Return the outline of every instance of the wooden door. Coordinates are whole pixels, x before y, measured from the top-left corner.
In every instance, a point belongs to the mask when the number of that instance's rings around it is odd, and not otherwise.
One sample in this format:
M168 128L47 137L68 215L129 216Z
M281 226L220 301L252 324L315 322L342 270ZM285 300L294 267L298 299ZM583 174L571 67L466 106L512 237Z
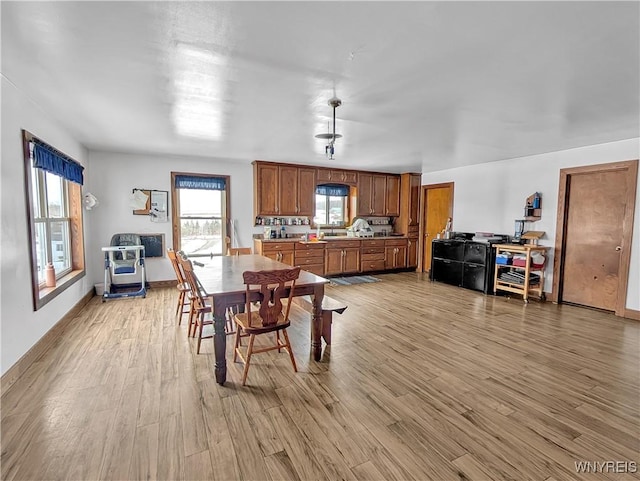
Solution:
M373 190L373 174L359 173L358 176L358 181L357 188L358 186L357 199L357 214L360 216L367 216L372 215L373 211L372 201L373 195L372 188Z
M315 207L315 192L316 186L315 173L316 173L315 169L303 168L298 168L298 190L297 194L298 198L298 211L296 215L305 216L312 218L314 217Z
M278 196L278 166L267 164L255 164L255 180L254 184L256 187L256 201L255 212L256 216L269 215L278 215L278 204L277 200Z
M390 216L400 216L400 178L397 176L386 176L386 211L385 215Z
M631 235L637 178L637 161L632 161L562 170L559 194L559 219L556 242L556 254L559 258L554 264L554 299L561 301L612 311L624 316L626 297L628 268L630 256ZM560 269L559 286L556 281L556 268Z
M444 229L447 223L447 219L453 215L453 197L454 183L445 183L422 186L422 218L421 227L423 243L421 247L420 266L420 270L424 272L429 271L431 264L431 259L432 255L431 250L432 246L431 241L436 238L438 233Z
M386 190L387 180L386 176L382 175L373 175L372 196L372 214L382 216L386 215L386 207L387 195Z
M279 166L279 215L288 215L292 216L297 215L298 187L298 168L294 166Z

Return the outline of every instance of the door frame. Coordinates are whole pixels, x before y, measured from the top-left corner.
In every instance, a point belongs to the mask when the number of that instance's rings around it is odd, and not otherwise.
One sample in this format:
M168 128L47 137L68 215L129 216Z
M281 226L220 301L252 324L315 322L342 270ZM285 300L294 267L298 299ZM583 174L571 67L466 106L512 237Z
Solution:
M421 185L419 216L420 216L419 231L418 263L417 272L425 272L425 266L423 266L424 252L425 247L424 242L424 232L426 228L425 215L425 211L427 204L427 194L429 189L449 187L451 190L451 195L449 209L449 216L453 218L454 194L455 194L454 187L455 182L445 182L441 183ZM426 269L430 269L429 265Z
M628 280L632 243L632 239L638 171L638 159L625 161L561 169L558 196L558 204L554 253L553 278L551 300L555 303L562 303L562 278L564 266L566 227L567 222L570 191L570 176L591 173L606 172L618 170L627 170L627 191L626 204L622 227L622 249L619 261L617 295L615 315L625 317Z

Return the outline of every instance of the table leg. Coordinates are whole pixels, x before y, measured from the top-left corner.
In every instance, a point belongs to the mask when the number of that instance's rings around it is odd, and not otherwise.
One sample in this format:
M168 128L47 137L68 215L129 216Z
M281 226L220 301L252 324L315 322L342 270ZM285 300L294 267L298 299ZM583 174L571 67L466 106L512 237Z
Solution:
M314 360L319 362L321 359L322 345L322 339L321 341L323 323L322 308L322 303L324 295L324 284L319 284L314 287L313 306L313 316L311 326L311 347Z
M216 382L221 385L225 384L227 371L226 362L226 334L225 330L226 320L226 305L224 305L220 302L216 303L214 298L213 302L214 308L214 343L215 365L215 374Z

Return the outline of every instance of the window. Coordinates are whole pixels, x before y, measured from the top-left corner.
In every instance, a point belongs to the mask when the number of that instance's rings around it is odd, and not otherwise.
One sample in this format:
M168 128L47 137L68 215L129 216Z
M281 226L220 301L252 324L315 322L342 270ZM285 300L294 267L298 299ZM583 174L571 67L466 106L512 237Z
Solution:
M326 184L317 186L316 191L316 207L314 219L314 224L321 225L344 226L348 221L348 206L349 186Z
M223 241L228 234L227 227L229 216L229 177L200 174L172 173L172 199L174 208L172 217L174 234L174 250L182 250L190 257L200 257L224 254L225 245Z
M82 166L73 160L24 130L25 172L29 226L34 307L37 310L84 275L84 254L81 201ZM56 286L46 286L45 271L47 264L52 264L55 270Z

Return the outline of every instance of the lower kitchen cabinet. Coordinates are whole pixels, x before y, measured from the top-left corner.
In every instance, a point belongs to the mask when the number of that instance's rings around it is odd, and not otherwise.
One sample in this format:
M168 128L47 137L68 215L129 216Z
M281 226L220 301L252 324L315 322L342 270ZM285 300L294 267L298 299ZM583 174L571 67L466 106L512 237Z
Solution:
M256 249L256 252L264 256L285 264L293 266L294 264L294 243L290 242L264 243L260 242L260 249Z
M360 272L360 240L357 241L345 241L329 242L325 250L325 275L331 275Z
M361 266L360 268L361 272L381 271L385 270L385 241L381 239L368 239L362 240L361 251Z
M418 247L419 237L409 237L407 243L407 267L412 268L417 268L418 264Z
M325 243L318 242L306 243L296 242L294 252L295 254L294 265L299 266L304 270L308 271L320 276L324 276L325 248Z
M407 267L407 239L394 239L385 241L385 269L398 269Z

